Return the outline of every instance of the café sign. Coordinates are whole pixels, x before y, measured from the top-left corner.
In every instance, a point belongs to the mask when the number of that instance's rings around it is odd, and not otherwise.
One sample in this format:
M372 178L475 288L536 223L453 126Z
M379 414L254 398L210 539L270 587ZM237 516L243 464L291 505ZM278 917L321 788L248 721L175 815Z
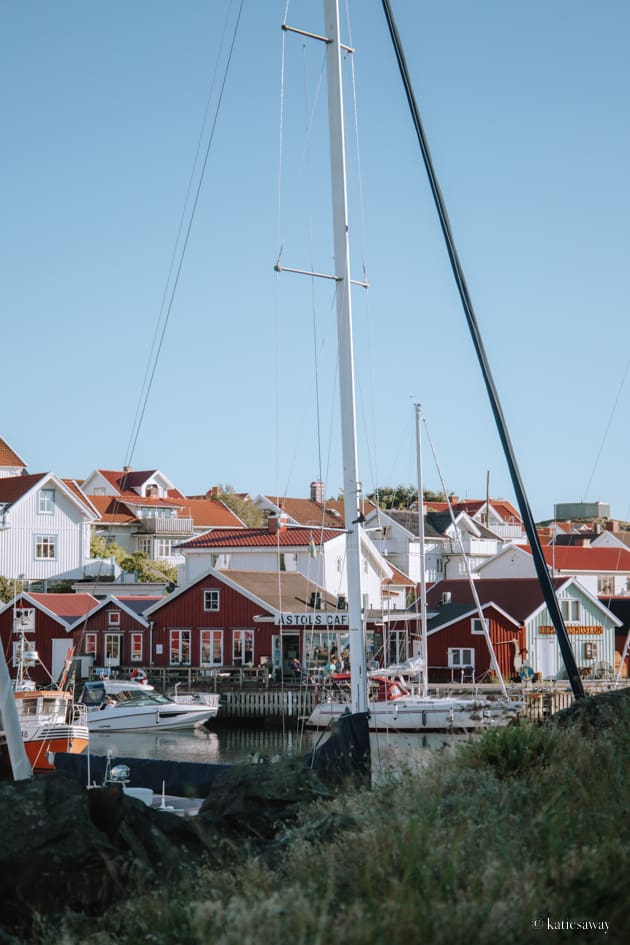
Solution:
M286 627L348 627L348 614L336 612L313 612L305 613L281 613L275 617L274 623Z

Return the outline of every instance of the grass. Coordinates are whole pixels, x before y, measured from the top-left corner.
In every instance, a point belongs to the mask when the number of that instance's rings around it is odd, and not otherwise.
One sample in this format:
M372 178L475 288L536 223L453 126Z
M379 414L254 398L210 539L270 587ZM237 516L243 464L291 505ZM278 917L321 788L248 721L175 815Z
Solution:
M31 941L61 945L256 945L425 945L526 945L545 942L620 942L628 940L627 878L630 862L627 838L630 692L616 693L599 712L590 699L544 727L527 724L490 731L451 754L438 755L430 766L368 791L345 794L305 809L301 821L266 856L242 856L236 849L231 870L202 871L170 889L140 889L97 921L73 915L39 929ZM585 921L608 924L608 932L575 927ZM574 922L574 929L561 929L560 922Z

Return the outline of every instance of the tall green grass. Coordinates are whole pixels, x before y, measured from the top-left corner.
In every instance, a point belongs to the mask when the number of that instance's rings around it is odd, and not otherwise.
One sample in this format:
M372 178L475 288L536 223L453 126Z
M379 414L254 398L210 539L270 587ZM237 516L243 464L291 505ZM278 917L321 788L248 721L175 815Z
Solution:
M169 890L139 890L97 922L72 916L55 929L48 925L37 934L36 941L66 945L142 945L286 945L524 945L557 942L624 942L628 940L628 795L630 694L619 693L603 715L578 706L571 717L541 728L529 723L490 731L451 754L438 755L428 767L368 791L345 794L305 809L301 823L288 831L283 843L263 856L242 858L236 848L231 869L201 872ZM557 922L608 922L608 931L561 930Z

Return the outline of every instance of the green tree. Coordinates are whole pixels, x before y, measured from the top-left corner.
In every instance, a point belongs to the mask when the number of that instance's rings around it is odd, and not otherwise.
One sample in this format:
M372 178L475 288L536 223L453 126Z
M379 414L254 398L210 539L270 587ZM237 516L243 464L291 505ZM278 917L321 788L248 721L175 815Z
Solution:
M0 576L0 601L5 603L13 599L14 596L21 593L24 589L24 582L19 580L15 580L11 578Z
M91 540L90 551L92 558L113 558L124 571L136 574L139 582L166 582L173 587L177 585L177 569L163 560L153 560L144 552L139 551L130 553L119 545L106 539L102 536L93 536Z
M265 517L263 512L259 509L250 501L246 501L240 496L236 494L234 488L230 485L221 486L222 493L219 499L236 514L247 527L256 528L260 528L264 526L265 522Z
M417 504L418 489L412 485L408 486L399 485L395 487L387 486L377 488L366 497L381 508L402 510L411 508ZM424 502L447 501L444 492L435 492L427 489L423 490Z

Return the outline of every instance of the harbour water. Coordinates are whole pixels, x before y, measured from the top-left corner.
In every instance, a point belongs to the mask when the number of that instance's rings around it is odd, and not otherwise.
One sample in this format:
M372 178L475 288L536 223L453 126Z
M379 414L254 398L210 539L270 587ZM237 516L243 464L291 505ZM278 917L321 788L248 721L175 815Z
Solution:
M242 727L225 727L210 729L200 729L153 733L98 733L90 736L90 751L96 755L106 755L110 750L113 757L143 758L216 764L244 763L262 758L272 759L277 756L302 754L311 750L322 736L314 731L297 732L293 730L282 731ZM413 770L426 766L438 751L447 751L467 736L459 735L427 734L403 734L391 732L370 735L373 771L380 771L385 774L402 770L405 766Z

